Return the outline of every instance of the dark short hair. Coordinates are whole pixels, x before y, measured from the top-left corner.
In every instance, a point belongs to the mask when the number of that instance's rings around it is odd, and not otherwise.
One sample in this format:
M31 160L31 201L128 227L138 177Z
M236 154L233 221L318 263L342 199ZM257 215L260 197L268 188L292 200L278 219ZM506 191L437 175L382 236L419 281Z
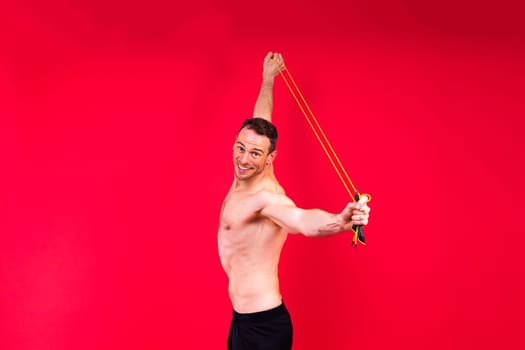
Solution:
M275 150L278 137L277 129L272 123L267 120L262 118L255 117L251 118L245 120L238 131L237 136L245 127L254 131L259 135L268 137L270 141L269 154Z

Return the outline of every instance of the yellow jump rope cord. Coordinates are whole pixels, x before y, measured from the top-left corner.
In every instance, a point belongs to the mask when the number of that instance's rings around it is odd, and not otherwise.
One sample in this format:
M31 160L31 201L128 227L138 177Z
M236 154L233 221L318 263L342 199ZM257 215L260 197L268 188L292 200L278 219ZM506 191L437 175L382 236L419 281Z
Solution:
M350 186L355 193L357 190L350 178L340 159L331 144L303 95L292 76L288 68L280 70L281 76L291 94L304 116L321 146L326 155L350 197L355 201L354 196L350 190ZM320 131L317 131L312 122L312 119L317 129ZM368 200L370 200L370 196L367 194ZM288 78L294 86L289 83ZM346 177L344 179L341 173ZM303 107L303 103L306 109ZM334 158L337 164L334 162Z
M304 116L334 169L350 197L355 202L357 197L353 195L348 185L350 185L354 191L354 193L358 193L345 168L340 160L319 123L292 76L288 68L283 70L279 69L281 77ZM353 230L354 233L352 241L353 245L357 245L357 242L365 243L360 241L358 235L358 227L356 226ZM371 196L367 194L367 202L371 200ZM315 125L319 131L317 131L312 122L313 119ZM288 79L291 81L292 85L289 83ZM341 172L345 175L344 179ZM303 107L303 103L306 109ZM337 164L334 161L334 157Z

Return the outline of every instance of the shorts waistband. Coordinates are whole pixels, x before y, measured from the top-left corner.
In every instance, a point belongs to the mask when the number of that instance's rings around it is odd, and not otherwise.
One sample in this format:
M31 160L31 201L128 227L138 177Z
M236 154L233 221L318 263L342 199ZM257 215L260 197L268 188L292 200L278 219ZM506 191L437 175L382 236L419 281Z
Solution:
M264 322L287 313L288 312L283 302L282 304L274 308L267 310L258 312L250 313L239 313L233 310L233 320L243 321Z

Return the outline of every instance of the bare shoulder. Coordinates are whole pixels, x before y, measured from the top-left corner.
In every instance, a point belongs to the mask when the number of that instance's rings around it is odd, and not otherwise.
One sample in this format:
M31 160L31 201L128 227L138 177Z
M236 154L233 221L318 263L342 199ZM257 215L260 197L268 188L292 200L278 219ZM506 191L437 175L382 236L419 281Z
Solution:
M259 191L255 194L262 210L270 206L295 206L295 203L287 196L282 188L277 189L279 190L274 190L264 189Z

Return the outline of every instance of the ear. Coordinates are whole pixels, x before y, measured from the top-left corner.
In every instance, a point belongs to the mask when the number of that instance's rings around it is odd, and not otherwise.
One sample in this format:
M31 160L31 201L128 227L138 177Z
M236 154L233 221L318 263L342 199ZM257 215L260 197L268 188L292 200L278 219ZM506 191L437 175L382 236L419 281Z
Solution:
M274 150L273 152L269 154L266 160L266 164L269 165L271 165L276 157L277 155L277 150Z

